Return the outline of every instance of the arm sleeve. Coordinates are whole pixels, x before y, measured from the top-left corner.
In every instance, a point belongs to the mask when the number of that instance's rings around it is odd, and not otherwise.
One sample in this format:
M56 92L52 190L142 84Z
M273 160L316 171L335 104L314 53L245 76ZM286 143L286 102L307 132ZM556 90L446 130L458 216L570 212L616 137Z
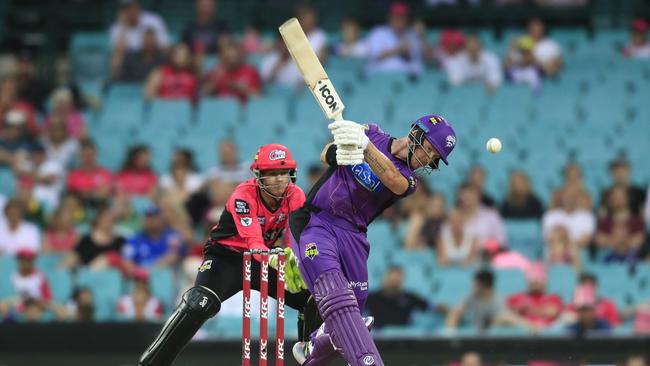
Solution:
M326 160L327 164L333 167L335 167L338 165L336 159L336 155L337 147L335 144L331 144L333 145L330 145L326 153Z
M246 242L248 249L267 249L264 243L261 225L256 214L257 208L255 200L248 196L241 194L236 190L226 204L226 208L231 214L237 230L237 232Z

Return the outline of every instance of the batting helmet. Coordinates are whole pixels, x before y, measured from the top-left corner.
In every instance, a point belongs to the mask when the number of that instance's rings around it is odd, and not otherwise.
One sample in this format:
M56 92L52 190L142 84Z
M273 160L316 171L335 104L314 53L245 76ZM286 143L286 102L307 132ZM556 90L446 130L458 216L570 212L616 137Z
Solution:
M452 127L444 117L437 115L426 115L421 117L412 124L411 127L418 127L425 133L425 137L438 152L441 158L445 164L448 164L447 158L454 148L456 144L456 136Z

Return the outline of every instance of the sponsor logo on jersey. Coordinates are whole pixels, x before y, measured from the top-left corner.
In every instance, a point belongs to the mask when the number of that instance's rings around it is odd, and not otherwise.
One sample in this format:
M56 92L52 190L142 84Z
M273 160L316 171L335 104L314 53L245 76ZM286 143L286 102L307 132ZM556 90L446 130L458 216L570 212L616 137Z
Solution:
M205 260L199 268L199 272L203 272L207 270L211 269L212 260Z
M380 180L372 171L368 164L364 162L363 164L354 165L350 167L352 174L359 184L369 191L374 192L378 190L382 185Z
M279 213L277 217L277 222L279 223L284 221L286 217L283 213Z
M374 358L371 356L365 356L363 360L364 365L373 365L375 362Z
M315 243L310 243L306 245L305 250L305 256L313 260L319 253L317 246Z
M448 135L446 138L446 147L450 148L455 146L456 142L456 140L455 136L451 135Z
M240 220L242 226L247 227L251 225L253 221L253 219L249 217L242 217Z
M275 149L271 151L269 155L269 159L273 161L278 160L286 159L286 152L282 150L278 149Z
M250 213L250 209L248 204L245 200L235 199L235 213L240 214L248 214Z
M367 291L368 289L368 282L356 281L350 281L349 283L349 287L353 289L357 288L361 291Z

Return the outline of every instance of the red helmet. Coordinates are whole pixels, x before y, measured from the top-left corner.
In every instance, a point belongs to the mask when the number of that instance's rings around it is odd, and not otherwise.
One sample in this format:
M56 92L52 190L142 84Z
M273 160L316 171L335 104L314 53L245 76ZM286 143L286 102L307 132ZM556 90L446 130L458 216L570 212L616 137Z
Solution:
M297 166L296 162L292 157L288 148L279 144L268 144L261 147L257 152L254 160L250 168L253 171L261 171L277 169L286 169L295 170Z

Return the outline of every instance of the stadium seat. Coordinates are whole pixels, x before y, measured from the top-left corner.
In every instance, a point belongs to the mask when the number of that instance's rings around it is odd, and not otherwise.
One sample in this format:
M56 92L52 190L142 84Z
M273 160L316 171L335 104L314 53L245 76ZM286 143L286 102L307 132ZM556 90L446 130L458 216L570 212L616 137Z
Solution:
M41 253L36 257L36 261L35 263L37 268L41 271L47 273L56 270L61 262L63 258L63 254L55 253Z
M177 288L175 287L176 282L173 270L166 268L155 268L150 271L150 286L152 295L160 300L163 306L165 313L169 313L176 306L175 301Z
M66 270L58 269L49 269L43 271L47 279L51 289L54 301L59 304L66 304L70 301L72 293L72 280L70 272Z
M505 222L506 232L510 249L517 251L525 255L531 259L540 259L544 250L544 246L541 231L540 222L537 220L506 220Z
M12 197L16 189L16 181L15 177L13 173L10 169L6 168L0 168L0 194L1 194L7 197Z
M445 304L449 306L456 306L467 296L471 290L472 286L473 270L465 268L455 268L451 267L447 268L442 268L438 267L433 274L435 283L436 291L433 299L435 303Z
M173 131L177 130L181 127L188 127L192 117L192 110L190 102L186 100L166 100L158 99L151 102L150 108L146 122L158 131Z
M495 287L498 294L504 296L508 296L517 293L525 291L527 286L526 281L524 274L521 270L517 269L496 269L495 272Z
M13 285L11 281L11 277L16 270L16 262L14 257L5 255L0 255L0 299L12 298L15 294Z
M198 111L197 126L200 130L205 132L214 131L221 129L225 126L236 126L241 120L241 112L239 104L236 99L228 98L204 98L200 103L198 107Z
M115 318L117 302L122 292L121 290L122 282L121 274L116 270L111 269L94 271L86 268L78 270L77 281L77 285L81 287L87 287L92 291L96 309L96 319L99 321L111 320Z
M577 275L572 267L563 265L554 265L547 267L548 275L547 292L561 296L564 302L567 303L571 302L573 298L573 292L577 282Z

